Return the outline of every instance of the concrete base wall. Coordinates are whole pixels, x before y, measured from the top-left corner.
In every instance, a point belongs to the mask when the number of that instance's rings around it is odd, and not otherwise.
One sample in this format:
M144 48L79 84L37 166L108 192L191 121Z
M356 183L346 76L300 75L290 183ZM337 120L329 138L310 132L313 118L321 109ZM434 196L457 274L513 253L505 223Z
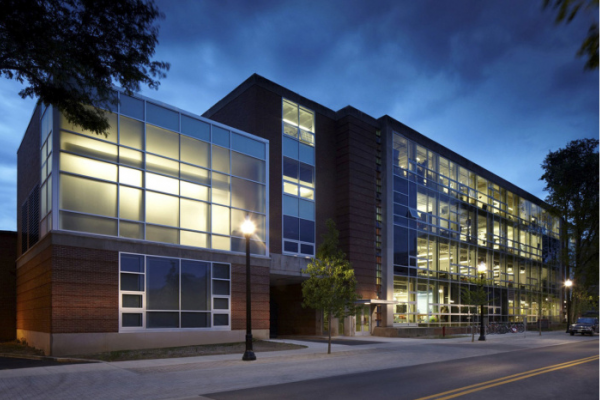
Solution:
M18 330L18 338L24 338L31 346L43 350L46 355L59 356L76 355L123 350L130 350L210 344L245 342L245 330L221 331L207 331L161 332L117 333L78 333L52 334L30 331ZM269 335L268 329L258 329L252 331L254 339L268 339Z
M372 334L373 336L388 337L400 337L404 338L423 337L427 337L440 336L444 334L442 327L428 328L421 328L417 327L413 328L405 327L401 328L391 327L375 327ZM471 327L445 327L445 335L466 334L471 334Z
M51 334L44 332L40 332L21 329L16 329L16 339L22 341L26 342L30 346L42 350L47 355L51 355Z

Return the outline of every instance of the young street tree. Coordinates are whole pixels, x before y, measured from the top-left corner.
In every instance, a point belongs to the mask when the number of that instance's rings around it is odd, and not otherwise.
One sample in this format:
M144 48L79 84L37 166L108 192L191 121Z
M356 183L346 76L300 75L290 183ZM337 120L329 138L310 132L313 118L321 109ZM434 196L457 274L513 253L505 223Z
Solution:
M356 292L356 279L352 268L344 253L339 248L339 234L333 221L330 219L326 221L327 227L327 233L322 237L323 241L319 247L316 255L302 272L309 275L309 279L302 283L303 307L308 307L323 311L329 315L328 328L329 335L328 346L328 354L331 354L331 317L342 318L356 314L356 301L360 298Z
M555 214L564 218L566 222L566 231L570 240L569 248L565 254L563 260L574 272L575 285L574 292L584 290L594 292L597 300L599 267L599 240L598 236L599 214L599 158L598 147L599 141L595 139L582 139L572 141L564 148L549 153L542 164L545 174L540 178L546 182L545 190L549 193L546 200L553 208Z
M479 315L481 316L485 315L483 311L483 307L489 304L488 293L485 288L487 281L484 277L473 280L476 285L462 286L461 291L461 302L464 304L468 304L472 306L479 306L481 311ZM474 339L474 330L472 330L472 342Z
M140 90L140 83L156 90L159 85L158 79L165 77L170 66L167 62L151 61L157 43L158 27L153 24L161 15L153 0L0 0L0 76L28 85L18 93L23 98L36 96L43 103L52 104L62 112L70 122L99 134L105 133L109 126L103 111L85 105L108 108L117 101L111 85L118 84L129 94Z

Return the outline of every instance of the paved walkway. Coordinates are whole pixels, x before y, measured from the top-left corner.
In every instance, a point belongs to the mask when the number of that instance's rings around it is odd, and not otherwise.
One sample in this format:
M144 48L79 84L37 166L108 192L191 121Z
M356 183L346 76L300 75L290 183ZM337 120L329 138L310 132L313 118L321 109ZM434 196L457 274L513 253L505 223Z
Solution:
M20 369L0 371L0 399L203 399L202 394L300 381L317 378L451 360L513 351L518 359L519 350L577 342L585 340L598 340L598 336L570 336L562 332L545 332L539 337L536 331L522 334L489 335L486 342L472 341L470 336L447 339L411 339L368 337L357 337L352 339L357 341L378 342L358 346L332 345L332 355L326 355L327 343L280 340L286 342L307 345L306 349L275 352L257 353L257 362L241 362L241 354L168 359L84 364Z

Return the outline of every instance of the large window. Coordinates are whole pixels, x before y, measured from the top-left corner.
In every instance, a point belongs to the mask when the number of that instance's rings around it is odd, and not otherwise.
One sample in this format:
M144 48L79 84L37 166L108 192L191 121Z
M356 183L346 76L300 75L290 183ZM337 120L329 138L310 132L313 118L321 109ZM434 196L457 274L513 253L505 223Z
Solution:
M40 194L40 212L39 216L41 220L39 229L40 237L45 235L51 229L52 223L52 184L53 144L52 138L53 136L53 106L42 107L42 111L43 115L41 121L41 147L40 152L41 170L40 183L41 181Z
M268 142L215 124L197 117L189 116L142 100L121 94L120 112L108 113L111 126L107 136L99 136L73 126L62 115L59 122L60 132L60 172L54 175L59 178L59 229L131 238L227 251L244 251L238 243L244 239L237 225L240 215L252 217L260 230L252 240L252 253L266 255L268 203L267 176ZM48 184L43 186L45 198L51 196L48 167L51 163L51 139L42 149L43 176L48 176ZM50 210L49 206L41 209L45 212Z
M282 150L283 158L282 162L283 220L283 252L296 255L313 256L315 251L315 158L314 153L315 137L315 128L314 113L293 102L284 99L282 103L282 127L283 137Z
M230 328L231 276L231 265L201 261L120 253L120 331L151 329L214 328Z

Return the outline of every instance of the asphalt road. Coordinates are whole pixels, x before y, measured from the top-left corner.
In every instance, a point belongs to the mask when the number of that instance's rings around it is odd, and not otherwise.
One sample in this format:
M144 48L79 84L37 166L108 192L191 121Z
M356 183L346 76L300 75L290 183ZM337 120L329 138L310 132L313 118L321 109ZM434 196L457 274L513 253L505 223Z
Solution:
M570 344L523 350L420 365L318 379L292 383L219 393L203 394L204 398L219 400L236 399L311 399L417 399L427 400L452 398L493 400L500 399L558 399L597 400L599 396L599 381L598 340L588 340Z

